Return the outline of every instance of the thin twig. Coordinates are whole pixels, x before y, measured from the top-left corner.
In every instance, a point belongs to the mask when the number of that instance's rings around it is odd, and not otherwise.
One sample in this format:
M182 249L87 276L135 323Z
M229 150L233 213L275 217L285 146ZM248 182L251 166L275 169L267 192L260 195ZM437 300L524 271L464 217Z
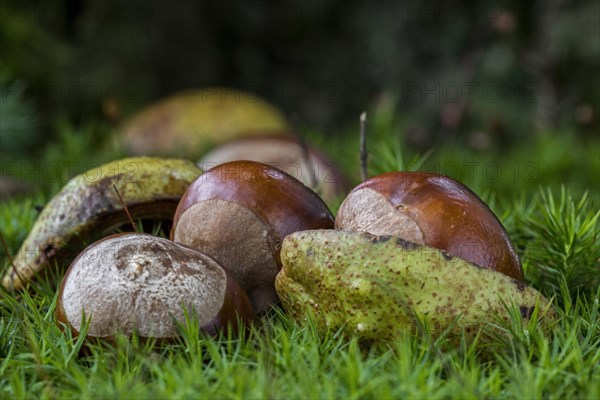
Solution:
M115 184L113 184L113 187L123 207L132 226L133 230L133 232L137 232L137 229L133 219L124 200L118 190Z
M366 181L368 178L368 173L367 166L368 156L366 140L366 134L367 114L365 110L360 116L360 157L361 175L362 181Z
M8 246L2 233L0 231L0 239L5 252L9 260L10 264L14 269L15 267L14 259L11 254Z
M10 288L14 291L14 284L15 276L18 278L22 285L25 285L28 280L20 273L19 268L16 267L14 259L9 249L4 237L0 231L0 240L12 268L5 276L10 280ZM28 265L25 265L29 268L35 273L35 270Z

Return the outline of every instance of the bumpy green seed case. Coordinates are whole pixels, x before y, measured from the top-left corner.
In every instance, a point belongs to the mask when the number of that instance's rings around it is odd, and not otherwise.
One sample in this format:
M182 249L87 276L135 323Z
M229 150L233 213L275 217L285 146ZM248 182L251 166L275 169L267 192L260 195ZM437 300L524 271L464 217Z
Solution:
M298 321L314 319L320 329L342 329L349 334L355 334L367 340L390 340L400 336L414 333L425 319L433 337L443 333L459 338L463 330L472 339L481 330L483 339L494 331L494 325L501 321L510 321L510 307L517 307L523 320L529 320L538 305L543 325L548 327L556 317L548 301L539 292L519 281L495 271L483 268L434 248L411 243L393 236L376 236L366 233L329 230L314 230L291 234L284 240L281 253L283 267L276 280L276 288L285 309Z
M98 233L127 223L127 218L120 200L114 188L116 186L124 202L135 218L171 219L179 200L192 181L203 172L190 161L175 159L137 157L123 159L104 164L79 175L70 180L63 188L44 208L14 259L14 264L3 277L2 284L6 289L18 290L25 286L35 274L39 273L63 251L77 240L80 250L83 245L81 239L92 233Z

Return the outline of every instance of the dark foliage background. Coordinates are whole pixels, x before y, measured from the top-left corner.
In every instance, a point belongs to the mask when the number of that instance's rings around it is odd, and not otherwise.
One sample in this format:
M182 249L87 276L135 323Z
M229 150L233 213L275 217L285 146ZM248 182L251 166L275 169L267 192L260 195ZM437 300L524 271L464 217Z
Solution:
M597 131L600 96L600 2L591 0L569 1L448 1L382 0L373 2L329 0L285 1L238 0L234 1L93 0L1 1L2 70L4 79L19 79L29 87L29 94L46 114L64 113L80 117L101 112L103 102L114 98L125 114L152 100L184 88L219 85L252 90L274 102L303 123L332 130L374 102L395 96L398 112L412 114L420 130L411 139L424 147L439 136L480 129L509 141L517 140L535 127L571 123L583 132Z
M381 0L370 2L351 0L234 0L230 1L162 0L0 0L0 159L18 163L79 161L108 139L107 129L151 102L186 88L224 86L256 92L282 109L297 128L327 142L349 134L355 139L359 112L369 109L373 142L385 138L400 139L406 149L415 152L437 149L426 169L446 173L464 181L468 172L439 168L456 162L502 163L502 183L481 174L496 193L512 194L516 179L532 193L539 184L566 185L580 193L589 189L593 198L600 198L600 89L600 2L594 0L482 1L460 0ZM335 160L348 169L355 168L355 149L336 146ZM22 181L22 173L4 172Z

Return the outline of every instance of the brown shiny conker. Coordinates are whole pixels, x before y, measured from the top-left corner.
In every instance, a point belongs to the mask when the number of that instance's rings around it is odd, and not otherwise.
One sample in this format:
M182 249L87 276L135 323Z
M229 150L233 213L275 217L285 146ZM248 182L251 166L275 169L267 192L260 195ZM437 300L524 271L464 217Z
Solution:
M389 172L374 177L362 183L352 190L340 207L335 222L336 229L343 230L363 231L378 235L395 235L411 242L423 244L444 250L449 254L454 255L483 267L499 271L513 278L523 281L523 272L519 259L506 231L498 219L484 202L463 184L449 177L435 173L415 172Z
M215 166L194 181L183 196L175 213L171 238L175 241L198 249L214 258L232 271L251 299L255 312L262 312L278 301L274 286L275 277L281 268L280 254L281 242L289 234L296 231L312 229L333 229L333 216L319 196L295 178L274 167L262 163L249 161L235 161Z

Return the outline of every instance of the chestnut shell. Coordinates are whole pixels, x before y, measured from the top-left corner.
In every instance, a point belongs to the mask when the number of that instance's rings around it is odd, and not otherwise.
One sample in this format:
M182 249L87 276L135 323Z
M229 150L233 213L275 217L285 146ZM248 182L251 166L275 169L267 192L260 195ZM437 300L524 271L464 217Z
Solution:
M493 269L513 278L523 281L523 272L519 259L507 233L501 223L489 208L479 197L463 184L449 177L435 173L415 172L389 172L374 177L362 183L352 190L351 194L363 189L371 189L383 195L395 209L401 209L418 227L423 235L425 245L441 249L453 255L474 263L482 267ZM345 229L344 217L348 203L344 200L336 219L336 229Z

